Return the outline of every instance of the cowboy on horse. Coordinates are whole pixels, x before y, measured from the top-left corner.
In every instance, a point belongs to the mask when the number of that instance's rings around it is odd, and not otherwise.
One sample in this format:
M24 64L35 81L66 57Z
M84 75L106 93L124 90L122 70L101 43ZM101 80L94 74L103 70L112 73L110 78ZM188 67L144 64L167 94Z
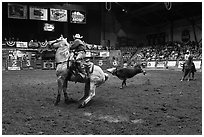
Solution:
M85 62L82 61L85 56L85 44L79 39L80 40L75 40L73 44L71 45L71 44L67 42L67 38L63 38L62 34L61 37L55 40L48 41L49 45L57 49L55 56L57 66L56 71L58 87L58 92L55 104L57 106L60 101L62 91L64 94L64 99L66 103L70 103L74 100L70 98L69 97L66 91L67 87L68 81L83 83L85 83L84 95L83 96L79 101L79 107L84 107L95 95L95 89L102 84L108 79L108 74L103 72L103 71L99 66L95 65L91 62ZM85 77L81 77L79 73L84 73ZM75 53L70 52L71 46L74 51ZM79 37L78 36L81 38L80 34L75 36ZM90 65L90 67L86 67L86 66ZM88 65L84 65L84 64L88 64ZM87 76L88 73L88 77L85 76ZM76 64L79 63L81 64Z
M185 56L184 54L184 58L185 62L184 62L182 71L184 71L185 66L192 65L195 69L195 66L192 60L193 58L193 57L190 52L191 51L187 50Z
M87 62L90 60L84 60L86 55L86 46L84 42L85 41L82 41L83 36L80 36L80 34L75 34L73 37L74 40L72 44L71 45L70 50L73 50L74 64L74 68L75 74L79 74L82 78L88 77L89 75L89 71L85 71L88 69L84 69L84 67L86 68L90 67L91 64Z
M188 82L190 79L190 75L192 72L192 77L194 80L194 72L196 72L195 64L193 62L193 56L191 55L189 50L188 49L184 57L185 58L185 62L184 62L182 71L184 72L184 75L181 80L182 82L188 74Z

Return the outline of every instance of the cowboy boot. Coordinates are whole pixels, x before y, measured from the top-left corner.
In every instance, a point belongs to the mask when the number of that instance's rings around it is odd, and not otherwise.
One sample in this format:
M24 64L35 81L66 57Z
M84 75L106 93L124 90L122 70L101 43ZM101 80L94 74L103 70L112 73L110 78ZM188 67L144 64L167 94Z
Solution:
M86 74L87 75L84 69L84 68L81 67L81 62L76 62L76 74L80 75L82 78L86 78Z

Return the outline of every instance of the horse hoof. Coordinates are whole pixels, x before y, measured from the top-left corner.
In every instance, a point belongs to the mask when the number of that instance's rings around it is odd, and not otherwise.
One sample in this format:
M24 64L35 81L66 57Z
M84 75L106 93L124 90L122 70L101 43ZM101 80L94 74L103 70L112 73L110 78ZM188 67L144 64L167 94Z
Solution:
M86 102L81 102L83 103L79 103L81 104L77 107L80 108L84 108L86 104L84 103Z
M58 104L58 102L56 102L55 101L54 106L57 106Z
M71 98L70 99L66 99L65 102L67 104L69 104L77 102L77 101Z

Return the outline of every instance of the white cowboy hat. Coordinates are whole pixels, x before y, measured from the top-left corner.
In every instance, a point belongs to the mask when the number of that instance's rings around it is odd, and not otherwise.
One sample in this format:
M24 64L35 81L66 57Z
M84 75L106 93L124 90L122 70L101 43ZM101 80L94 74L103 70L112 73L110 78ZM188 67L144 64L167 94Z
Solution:
M84 37L79 35L81 34L76 34L72 37L77 38L79 38L80 39Z

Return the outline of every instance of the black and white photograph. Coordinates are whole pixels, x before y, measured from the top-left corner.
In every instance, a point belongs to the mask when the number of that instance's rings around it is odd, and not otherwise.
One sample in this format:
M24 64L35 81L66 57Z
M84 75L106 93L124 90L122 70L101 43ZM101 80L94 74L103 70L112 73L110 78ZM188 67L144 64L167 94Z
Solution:
M1 11L2 35L1 39L2 67L2 124L2 135L202 135L202 1L77 1L1 1Z

